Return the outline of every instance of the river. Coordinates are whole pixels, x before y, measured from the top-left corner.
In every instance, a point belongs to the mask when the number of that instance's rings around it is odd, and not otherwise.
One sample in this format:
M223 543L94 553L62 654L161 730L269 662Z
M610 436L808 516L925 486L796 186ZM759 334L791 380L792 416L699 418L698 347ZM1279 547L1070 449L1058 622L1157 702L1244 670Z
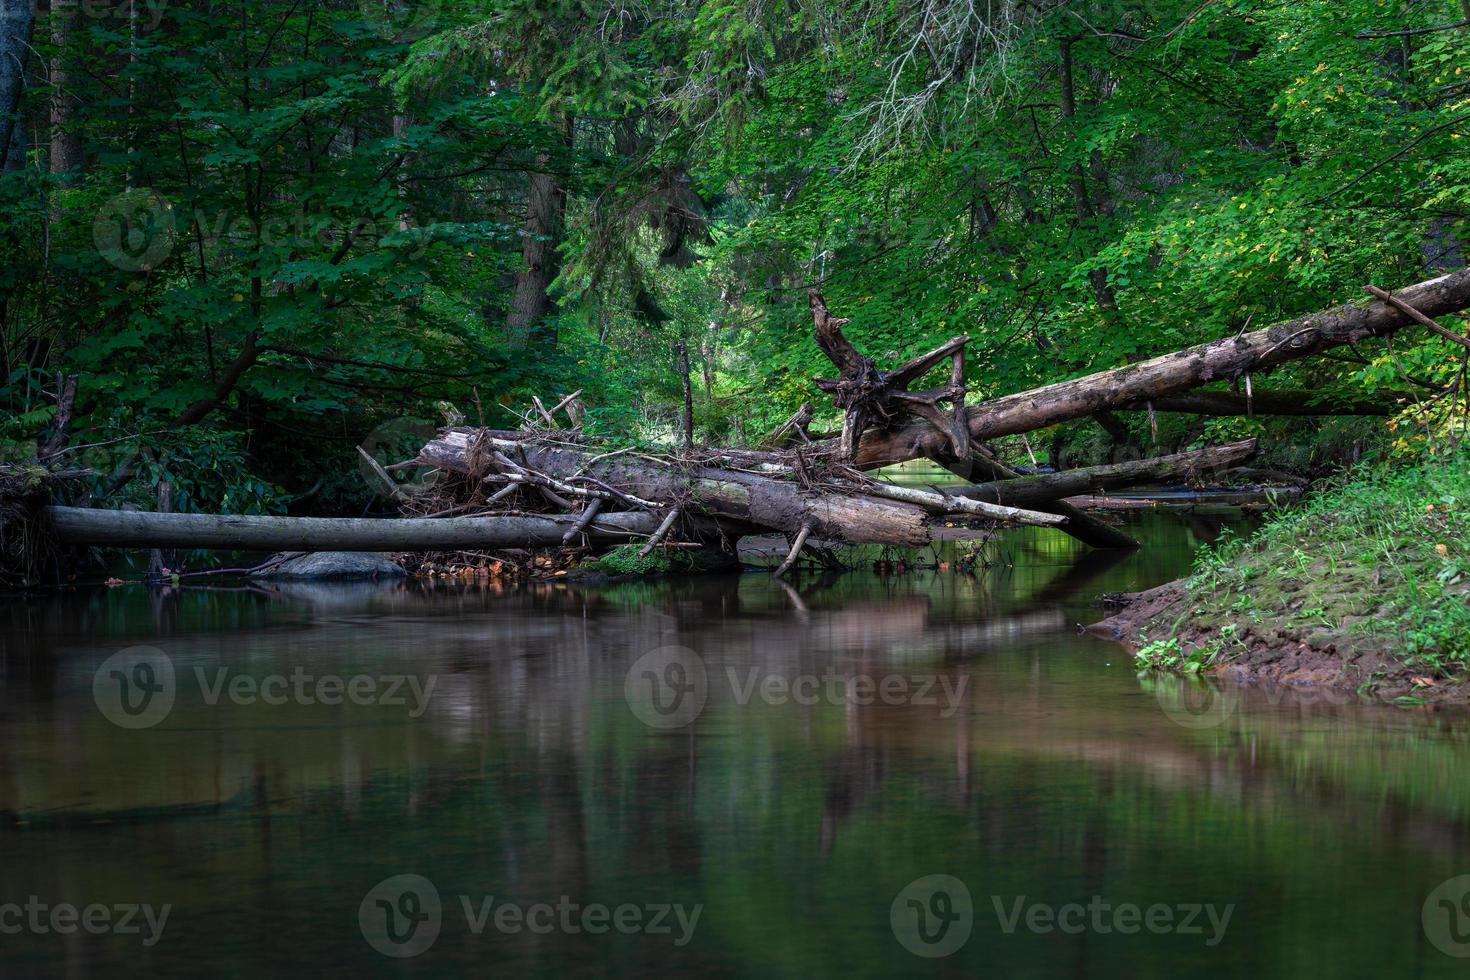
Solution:
M1470 952L1470 906L1453 880L1470 868L1470 725L1462 712L1360 704L1350 698L1216 687L1194 679L1138 677L1121 647L1077 633L1099 593L1142 589L1182 574L1219 522L1144 514L1129 518L1148 547L1129 556L1087 555L1054 531L1007 531L975 576L929 569L802 578L789 588L763 574L615 584L286 586L95 590L0 606L0 975L22 977L603 975L1117 977L1184 976L1448 976L1465 966L1448 952Z

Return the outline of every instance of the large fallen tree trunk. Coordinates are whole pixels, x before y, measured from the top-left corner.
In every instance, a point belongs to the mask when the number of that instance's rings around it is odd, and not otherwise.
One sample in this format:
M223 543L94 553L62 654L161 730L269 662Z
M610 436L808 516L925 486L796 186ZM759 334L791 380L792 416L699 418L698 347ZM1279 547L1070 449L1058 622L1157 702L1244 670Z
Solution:
M66 544L121 547L237 550L244 551L361 551L410 552L559 546L576 521L570 516L508 516L432 519L301 518L122 511L48 506L45 513L58 540ZM603 514L582 531L593 544L618 544L653 534L659 522L659 515L636 512Z
M1302 390L1256 391L1250 395L1235 392L1193 391L1161 397L1148 402L1142 402L1121 406L1122 410L1170 412L1218 416L1245 416L1249 415L1314 417L1319 416L1388 416L1394 414L1415 397L1410 392L1383 392L1364 395L1327 394Z
M1023 433L1104 411L1164 398L1214 381L1236 379L1335 347L1390 334L1416 321L1394 304L1376 299L1363 304L1350 304L1144 361L969 406L964 410L969 440L978 441ZM935 458L954 449L959 440L934 419L913 417L898 426L866 430L858 441L854 461L859 468L868 469L925 456ZM1411 286L1395 294L1395 298L1430 318L1470 308L1470 268ZM868 393L869 402L890 403L896 392ZM840 453L840 447L828 446L829 451Z
M1207 475L1217 474L1248 461L1255 455L1257 444L1255 438L1223 446L1148 459L1067 470L1054 473L1019 476L965 488L960 494L970 499L1022 507L1032 507L1071 496L1170 480L1197 480Z
M796 472L770 460L786 457L755 453L726 453L722 467L662 459L633 453L594 453L527 439L508 439L485 430L449 429L420 449L419 463L482 481L547 481L554 491L565 493L587 490L643 502L655 501L671 510L727 520L794 536L803 532L825 540L915 547L929 542L931 521L947 514L1052 526L1065 524L1065 518L919 491L906 492L880 484L814 477L806 484L749 471L761 466L789 476ZM731 468L743 462L747 469Z

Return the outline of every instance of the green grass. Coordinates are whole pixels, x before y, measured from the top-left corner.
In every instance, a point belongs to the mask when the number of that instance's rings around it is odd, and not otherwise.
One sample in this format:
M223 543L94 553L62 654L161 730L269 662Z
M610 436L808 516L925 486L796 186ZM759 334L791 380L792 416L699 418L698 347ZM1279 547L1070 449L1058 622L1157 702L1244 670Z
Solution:
M1458 668L1470 663L1470 452L1462 451L1448 459L1365 467L1315 493L1299 507L1273 515L1262 529L1248 538L1229 536L1198 556L1188 587L1202 621L1226 625L1246 621L1293 632L1304 637L1371 645L1425 670Z

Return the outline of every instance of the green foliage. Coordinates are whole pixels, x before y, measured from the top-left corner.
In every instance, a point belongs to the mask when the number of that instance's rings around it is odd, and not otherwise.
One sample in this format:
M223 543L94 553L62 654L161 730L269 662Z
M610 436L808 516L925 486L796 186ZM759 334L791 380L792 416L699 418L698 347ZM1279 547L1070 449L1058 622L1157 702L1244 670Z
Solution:
M1462 16L1452 0L1413 5L1337 0L1268 5L1171 0L987 5L983 22L968 6L915 0L666 0L612 7L581 0L288 4L161 5L157 25L87 17L63 44L48 13L35 29L37 63L66 64L77 106L66 128L84 149L79 173L53 173L45 139L0 179L0 446L25 459L51 422L56 371L83 376L74 443L106 444L113 470L149 448L190 506L361 512L371 499L355 472L354 446L394 418L433 418L441 400L493 425L512 425L529 400L583 389L592 432L641 443L673 437L683 399L674 345L688 345L700 439L751 444L811 400L820 430L838 418L809 382L832 369L812 343L804 292L820 287L860 347L886 365L965 332L974 397L997 395L1110 367L1358 297L1363 282L1400 286L1463 262L1470 215L1470 157L1460 151L1470 102L1470 31L1359 39L1355 33L1436 26ZM1305 470L1355 455L1384 435L1376 421L1124 419L1128 441L1171 448L1260 434L1271 463ZM1305 359L1253 380L1257 387L1349 391L1446 385L1461 375L1458 353L1441 339L1410 330L1393 343L1367 340L1335 360ZM526 343L504 328L532 240L555 246L552 309ZM1110 453L1092 423L1074 422L1032 440L1081 459ZM1406 455L1455 433L1406 414L1390 437ZM530 223L533 173L556 180L551 230ZM30 131L46 136L53 90L34 84L23 107Z

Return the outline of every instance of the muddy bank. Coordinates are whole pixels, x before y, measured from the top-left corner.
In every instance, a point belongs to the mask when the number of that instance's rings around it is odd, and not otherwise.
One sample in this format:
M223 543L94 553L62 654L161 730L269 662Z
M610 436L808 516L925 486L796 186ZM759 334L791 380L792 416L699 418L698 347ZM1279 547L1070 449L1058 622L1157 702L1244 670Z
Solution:
M1133 656L1140 652L1161 669L1192 670L1231 682L1351 692L1369 699L1390 700L1403 699L1439 703L1470 703L1470 686L1464 673L1405 663L1400 653L1378 636L1355 631L1360 617L1335 625L1302 626L1268 618L1257 623L1247 616L1233 616L1211 607L1210 601L1190 592L1187 580L1179 580L1144 592L1107 597L1114 614L1084 630L1090 634L1122 643ZM1177 657L1176 665L1159 662Z

